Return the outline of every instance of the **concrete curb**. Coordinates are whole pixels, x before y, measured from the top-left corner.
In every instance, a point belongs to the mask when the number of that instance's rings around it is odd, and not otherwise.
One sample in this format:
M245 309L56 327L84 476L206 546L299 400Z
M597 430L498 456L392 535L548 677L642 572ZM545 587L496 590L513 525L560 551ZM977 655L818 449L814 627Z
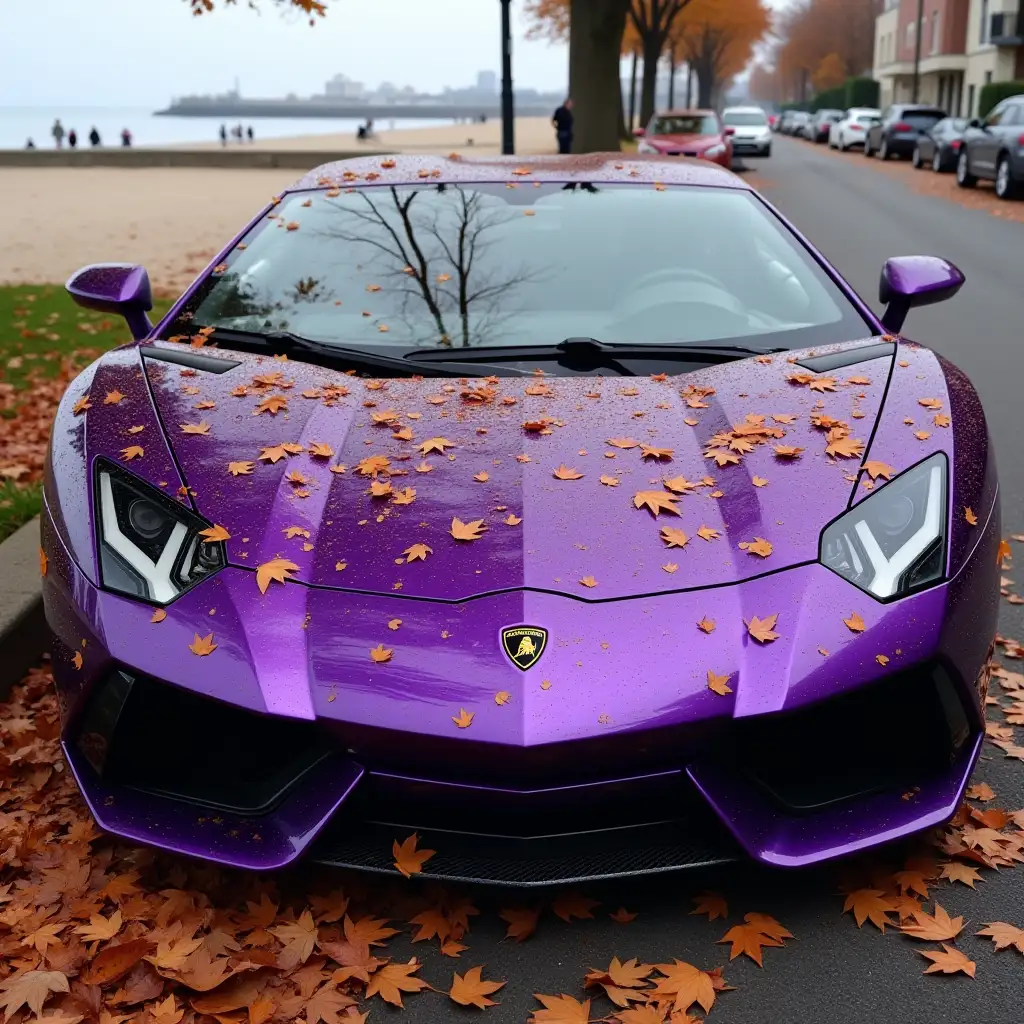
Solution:
M49 637L43 610L40 579L39 548L40 524L37 516L0 544L0 700L6 699L12 686L18 682L29 668L39 663L40 655L48 645Z
M348 158L386 155L383 151L368 149L336 150L301 150L211 149L207 150L149 149L132 147L88 150L0 150L0 167L108 167L131 168L172 167L250 169L286 169L309 170L322 164Z

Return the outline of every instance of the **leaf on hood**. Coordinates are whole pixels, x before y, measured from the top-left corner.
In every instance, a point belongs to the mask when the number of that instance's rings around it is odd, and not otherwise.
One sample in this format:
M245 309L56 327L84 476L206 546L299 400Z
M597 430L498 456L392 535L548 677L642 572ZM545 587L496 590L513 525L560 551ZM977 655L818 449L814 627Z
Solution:
M426 455L432 452L436 452L444 454L447 447L454 447L454 442L442 437L433 437L424 441L417 446L422 455Z
M489 479L489 475L487 471L481 471L473 475L472 479L477 482L487 482Z
M203 537L205 543L209 543L225 541L231 539L231 534L222 526L218 524L214 525L199 532L199 536Z
M392 660L393 650L387 648L381 643L369 651L371 661L378 664L386 663Z
M717 675L711 670L707 670L707 682L708 688L715 693L723 696L733 692L731 688L727 685L732 673L721 675Z
M577 480L583 478L583 474L572 468L560 464L553 472L553 476L557 479L565 481Z
M867 472L872 480L878 479L880 477L887 480L891 479L892 475L895 471L894 467L880 461L873 461L869 460L864 462L862 469Z
M932 964L922 973L942 973L946 974L963 973L972 978L975 978L976 963L972 961L961 951L942 942L942 950L919 950L920 954L930 960Z
M385 498L392 496L392 486L389 480L375 480L371 482L369 493L373 498Z
M874 657L877 663L883 666L887 665L889 661L889 657L883 654L878 654Z
M752 482L754 486L760 488L766 486L769 482L767 478L759 477L761 476L754 475L752 478Z
M252 474L254 467L254 462L248 461L233 461L228 463L228 471L232 476L247 475Z
M134 459L143 457L144 453L143 447L135 445L133 446L129 446L121 450L120 454L124 461L130 461Z
M466 711L464 708L460 708L459 716L452 716L452 721L456 724L458 728L463 729L467 728L471 725L476 713Z
M487 997L503 988L506 982L484 981L481 976L483 967L478 966L469 969L463 977L457 973L453 973L453 982L448 994L453 1001L464 1006L475 1006L481 1009L498 1004Z
M846 458L860 457L864 450L864 442L848 436L833 437L826 446L826 454Z
M310 442L308 449L308 454L314 457L331 458L334 454L334 450L329 444L322 442Z
M518 942L522 942L535 932L539 917L539 910L535 908L504 908L499 911L499 917L508 924L505 938L513 938Z
M583 586L590 588L595 588L598 584L597 580L592 576L586 576L577 581Z
M502 521L509 526L517 526L522 522L522 518L517 516L513 513L511 513Z
M107 393L104 398L103 404L107 405L114 404L119 404L126 396L115 389Z
M672 478L667 478L663 479L663 484L666 489L678 495L683 495L693 493L694 489L700 485L699 483L691 482L687 480L684 476L679 476Z
M378 455L365 457L358 463L356 469L359 474L376 478L377 474L387 469L390 465L390 460L386 456Z
M179 424L181 431L187 434L204 435L208 434L210 430L210 424L204 420L197 424Z
M964 512L964 517L967 523L972 526L976 526L978 522L977 516L970 507L965 507Z
M271 582L285 583L299 569L298 565L286 558L275 558L262 564L257 567L256 579L261 593L266 594Z
M715 448L704 453L704 457L714 460L720 468L732 464L739 464L741 460L741 456L735 452L720 448Z
M679 567L677 563L668 563L661 566L664 571L671 574L676 572Z
M521 426L525 431L535 433L550 433L549 427L554 421L547 417L540 417L540 418L524 421Z
M707 634L709 634L713 632L716 626L715 620L710 620L706 616L697 622L697 627Z
M407 487L399 491L393 493L392 500L392 505L406 505L410 504L415 500L417 493L416 489L411 487Z
M398 618L390 619L387 625L390 630L395 631L399 629L402 624L402 620Z
M419 543L415 543L401 553L406 556L406 563L416 560L425 560L428 555L433 553L432 549L425 544Z
M748 632L751 637L761 643L767 643L778 639L781 634L774 631L778 617L778 613L762 618L752 616L748 624Z
M905 924L900 927L903 932L913 937L927 941L944 941L954 939L964 927L964 917L950 918L949 914L936 902L934 910L934 914L930 915L922 910L913 911L914 924Z
M487 531L487 526L484 520L482 519L465 523L457 518L453 518L450 530L451 537L459 541L472 541L480 538L483 532Z
M774 453L777 457L784 458L798 458L803 452L805 448L792 446L778 445L774 447Z
M422 872L423 866L430 858L434 856L436 851L428 849L417 849L419 838L415 832L400 843L396 839L393 843L394 867L407 878Z
M635 508L639 510L646 507L656 518L661 512L677 515L682 515L676 504L679 500L679 496L663 491L640 491L635 494L633 500Z
M740 542L739 546L741 550L746 550L748 554L751 554L766 558L773 552L773 545L765 539L757 536L753 542Z
M680 548L685 547L689 540L688 536L682 529L670 527L663 527L660 532L660 536L664 543L670 548L678 547Z
M865 629L864 620L855 612L850 612L850 617L842 620L853 633L863 633Z
M608 475L601 475L599 478L599 482L603 485L613 487L619 486L620 482L618 478Z
M674 453L674 449L661 448L640 444L642 459L671 460Z
M720 532L719 530L703 525L697 530L697 536L704 540L709 542L712 541L720 536Z
M311 534L307 528L295 525L282 529L282 531L287 539L293 539L297 537L310 538Z
M942 400L935 398L918 398L918 404L930 410L937 410L942 408Z
M621 449L631 449L640 446L640 442L628 437L622 437L618 438L611 438L607 440L607 443L612 446Z
M164 621L167 616L166 610L162 608L155 608L150 619L151 623L158 623Z
M77 416L80 415L92 407L89 398L89 394L84 395L75 402L73 408L73 414Z
M936 414L933 419L933 424L937 427L945 428L950 426L951 420L949 416L944 414Z
M189 645L189 650L198 656L206 656L212 653L219 646L213 642L213 632L202 638L198 633L195 632L193 642Z
M300 453L303 449L302 446L294 445L288 443L284 443L273 446L262 447L258 459L261 461L267 461L274 463L285 458L290 454L298 454L291 449L297 448Z

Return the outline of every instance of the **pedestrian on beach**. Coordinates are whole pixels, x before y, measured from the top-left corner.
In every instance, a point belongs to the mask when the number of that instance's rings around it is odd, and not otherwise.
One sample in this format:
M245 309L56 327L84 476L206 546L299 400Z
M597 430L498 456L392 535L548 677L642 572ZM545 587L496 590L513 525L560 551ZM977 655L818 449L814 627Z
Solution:
M56 118L51 129L51 134L54 139L55 143L57 149L61 149L65 135L65 130L59 118Z
M122 147L129 148L132 144L132 134L128 128L123 128L121 135L121 139Z
M28 138L26 144L25 148L32 150L36 149L35 143L32 138Z
M236 125L234 132L236 138L240 143L244 137L244 132L243 127L241 123Z
M572 150L574 117L572 110L574 103L571 97L568 97L554 113L552 119L552 124L555 128L559 154L570 154Z
M254 141L254 129L250 124L247 129L247 138L250 143Z
M222 124L220 127L219 134L222 146L227 146L227 130L226 125Z
M90 143L93 147L97 147L101 146L101 137L96 127L94 125L90 131L89 138Z
M72 128L68 135L68 141L70 149L75 149L77 145L77 135L76 131Z

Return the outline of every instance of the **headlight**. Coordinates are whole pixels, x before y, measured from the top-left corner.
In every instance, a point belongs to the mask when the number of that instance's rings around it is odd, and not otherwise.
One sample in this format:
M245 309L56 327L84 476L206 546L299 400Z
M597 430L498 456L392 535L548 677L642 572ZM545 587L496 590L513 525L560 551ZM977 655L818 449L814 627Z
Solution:
M945 568L947 509L947 460L941 453L928 458L891 481L825 528L821 536L820 562L861 589L882 600L906 595L942 578Z
M711 159L720 156L725 152L726 148L725 144L716 144L705 150L702 155L705 158Z
M211 525L131 474L110 463L98 462L96 474L96 509L102 585L108 589L159 604L169 603L181 593L218 570L226 561L223 543L209 541L199 534Z

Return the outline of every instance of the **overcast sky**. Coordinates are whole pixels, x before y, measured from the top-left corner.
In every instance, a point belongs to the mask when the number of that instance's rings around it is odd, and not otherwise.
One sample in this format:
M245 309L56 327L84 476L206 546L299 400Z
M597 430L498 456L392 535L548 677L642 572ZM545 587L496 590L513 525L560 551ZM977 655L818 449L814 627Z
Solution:
M372 87L385 80L426 91L471 84L480 69L500 70L500 0L331 0L329 15L311 28L303 18L281 15L268 0L262 0L262 14L249 10L243 0L234 7L195 19L181 0L0 0L0 106L156 106L184 94L228 91L237 75L243 95L268 97L321 92L325 81L339 71ZM523 0L512 0L515 20L514 75L517 85L561 91L567 83L567 47L524 39ZM777 7L785 0L768 0Z

